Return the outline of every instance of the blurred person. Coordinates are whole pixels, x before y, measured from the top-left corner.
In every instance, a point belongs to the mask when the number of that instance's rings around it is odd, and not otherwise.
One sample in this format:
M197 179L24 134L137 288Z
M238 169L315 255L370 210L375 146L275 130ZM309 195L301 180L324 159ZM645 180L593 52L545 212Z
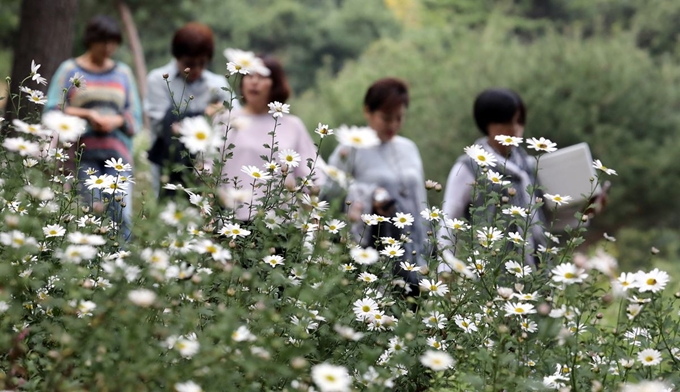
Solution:
M346 200L351 203L348 213L351 220L358 222L361 214L375 214L393 219L397 212L411 214L415 221L410 225L401 229L389 223L373 226L373 234L364 236L363 247L374 246L377 236L394 238L400 240L402 234L407 235L411 241L403 242L404 256L392 265L394 274L403 277L410 290L418 291L418 274L413 271L406 271L399 266L399 261L406 261L418 266L427 266L425 257L429 255L426 231L420 212L427 207L427 202L423 166L419 150L415 143L399 134L408 109L409 101L408 87L404 81L396 78L384 78L374 82L368 89L364 98L364 116L369 127L375 131L381 143L374 147L358 149L340 145L334 150L329 159L329 165L334 166L348 173L354 180L347 193ZM353 228L356 239L360 238L364 223L357 223Z
M523 137L527 114L526 106L520 96L515 91L504 88L493 88L482 91L476 98L473 107L473 116L478 129L484 136L473 142L496 159L497 165L489 168L503 176L502 180L511 182L505 188L499 184L487 184L486 191L479 192L473 201L473 186L482 168L466 154L460 155L450 172L446 184L443 203L443 211L448 219L464 219L469 222L472 218L470 208L485 206L485 198L491 191L495 191L508 201L503 205L520 207L529 210L537 198L543 197L537 178L536 159L520 146L506 145L495 139L499 136ZM538 265L538 260L534 255L539 246L547 246L546 232L551 214L543 205L533 213L527 212L530 219L529 235L526 235L529 250L525 255L525 264L533 266ZM490 205L475 215L477 224L491 224L497 213L496 205ZM455 247L452 230L442 226L438 234L440 247ZM508 230L521 233L522 229L514 225ZM534 187L533 195L529 193L529 187Z
M191 168L192 164L189 158L182 158L180 152L184 150L182 144L172 138L178 131L178 124L182 118L205 115L212 116L224 108L223 101L232 102L231 92L222 89L230 87L225 76L211 72L207 68L213 58L214 50L214 40L212 31L208 26L192 21L176 31L172 39L171 48L173 59L167 64L150 72L147 79L148 93L144 101L144 109L150 121L151 131L151 149L147 152L151 166L152 183L158 194L160 187L160 178L163 170L168 170L169 182L184 184L186 171L178 172L173 171L170 166L179 163ZM172 194L173 192L164 190L164 194Z
M241 78L239 84L243 105L229 112L225 111L215 117L213 123L225 137L224 146L235 145L228 152L232 155L225 160L221 173L224 180L223 190L233 189L237 186L250 191L253 180L241 170L245 166L256 166L266 173L265 162L261 156L271 157L272 149L264 147L265 143L273 147L271 132L275 130L274 143L279 151L273 154L273 161L281 163L278 153L288 150L292 150L299 154L299 161L295 167L290 167L286 179L286 186L290 189L296 186L295 178L308 178L310 171L306 161L317 158L317 150L303 122L296 115L288 114L275 118L270 113L269 104L273 102L284 104L289 98L291 91L282 64L272 56L254 57L263 64ZM256 210L247 206L241 205L236 208L235 218L242 221L251 221ZM316 169L312 179L315 185L321 185L324 177L319 174L320 170ZM255 188L253 201L263 196L264 188ZM318 156L317 163L322 165L322 159ZM280 164L282 170L286 164ZM238 184L233 183L238 177ZM227 124L230 128L227 132Z
M122 35L118 23L109 16L100 15L92 18L86 26L84 40L86 52L78 57L64 61L53 76L48 93L48 101L45 111L62 110L67 114L85 119L88 124L86 131L81 137L78 143L84 145L77 175L81 183L89 178L88 173L98 175L108 174L114 176L118 174L117 170L105 161L112 158L124 164L132 165L132 137L141 126L141 109L137 86L133 74L128 66L111 58L122 42ZM131 233L132 183L127 181L125 195L121 201L110 195L102 194L100 189L92 191L82 188L81 192L88 202L101 202L106 197L113 200L108 204L110 213L117 222L122 213L122 222L121 233L127 238ZM75 167L75 152L69 154L71 166ZM131 170L119 173L128 177L132 174ZM95 201L91 199L94 192Z

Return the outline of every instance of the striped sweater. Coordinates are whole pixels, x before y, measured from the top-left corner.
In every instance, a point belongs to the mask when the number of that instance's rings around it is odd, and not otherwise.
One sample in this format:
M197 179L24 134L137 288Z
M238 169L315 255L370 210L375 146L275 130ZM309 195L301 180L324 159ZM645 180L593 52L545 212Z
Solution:
M132 163L131 151L132 147L131 138L141 126L141 107L137 87L132 73L129 67L117 61L114 67L106 71L98 73L89 71L79 66L73 58L62 63L52 78L48 92L48 100L45 111L54 110L61 110L64 103L63 90L69 89L64 102L68 106L93 109L102 114L115 114L122 115L125 119L124 126L108 134L95 132L90 126L81 137L80 144L85 144L82 160L102 161L109 158L121 158L128 163ZM86 83L85 88L77 89L71 86L70 79L77 73L83 76Z

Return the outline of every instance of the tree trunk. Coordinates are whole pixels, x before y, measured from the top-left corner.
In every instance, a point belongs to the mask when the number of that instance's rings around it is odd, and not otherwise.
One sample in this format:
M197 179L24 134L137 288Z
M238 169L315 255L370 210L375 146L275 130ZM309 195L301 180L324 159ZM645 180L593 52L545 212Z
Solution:
M70 57L72 53L77 5L77 0L22 0L19 29L15 42L10 95L18 94L20 82L30 74L32 60L41 65L38 72L50 82L53 75L62 61ZM8 117L13 118L22 118L31 111L43 109L30 103L22 95L21 112L16 114L15 108L17 104L16 99L12 105L9 101L6 106ZM46 93L47 87L28 80L23 84L32 89L40 90Z
M124 0L115 0L115 3L118 10L133 57L135 73L137 84L141 98L144 98L146 94L146 79L147 73L144 55L137 28L132 16L130 9Z

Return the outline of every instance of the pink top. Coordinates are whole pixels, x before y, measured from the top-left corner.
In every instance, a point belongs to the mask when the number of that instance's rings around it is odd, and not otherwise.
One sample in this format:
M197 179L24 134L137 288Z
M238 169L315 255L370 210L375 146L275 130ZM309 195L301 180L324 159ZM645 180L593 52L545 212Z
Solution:
M264 166L266 162L261 156L269 158L272 154L271 150L263 145L272 145L272 138L270 134L276 125L274 143L279 150L273 154L273 160L282 166L277 153L289 149L296 151L300 155L301 160L296 168L291 168L286 178L286 185L294 186L293 181L299 177L306 178L310 172L307 163L308 158L314 160L317 154L317 149L302 121L294 115L286 114L275 120L271 114L250 115L239 108L232 111L231 116L226 112L218 115L212 123L224 132L226 131L226 123L230 122L231 128L227 134L226 146L233 144L232 157L228 158L222 170L222 175L225 182L224 188L234 188L236 178L236 187L245 190L251 190L254 179L242 171L243 166L255 166L263 171L268 172ZM324 181L319 168L323 163L322 157L318 156L313 181L317 185ZM242 206L236 210L236 218L240 220L249 220L249 206ZM254 201L262 197L266 191L266 187L255 188ZM252 208L254 213L258 208Z

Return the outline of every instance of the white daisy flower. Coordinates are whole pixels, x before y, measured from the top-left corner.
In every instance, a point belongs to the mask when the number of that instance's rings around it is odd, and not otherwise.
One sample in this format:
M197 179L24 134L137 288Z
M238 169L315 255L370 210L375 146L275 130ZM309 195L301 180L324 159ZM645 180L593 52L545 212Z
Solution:
M321 136L322 139L326 136L333 135L334 132L332 128L331 130L328 125L320 123L318 123L318 125L314 132Z
M263 261L267 264L274 268L278 265L284 265L284 259L282 256L278 255L271 255L264 257Z
M516 206L511 206L502 210L502 213L508 215L515 217L518 216L524 218L527 216L527 210L524 208Z
M74 142L85 132L87 124L85 120L78 117L67 115L60 111L50 111L44 114L42 118L42 122L45 127L57 133L60 142Z
M43 228L43 232L46 238L55 237L61 237L65 234L66 230L60 225L56 224L51 224L53 225L48 225L44 227Z
M255 166L249 166L247 165L242 167L241 171L245 173L256 180L260 180L264 181L272 179L272 176L268 173L266 173L261 170Z
M283 116L284 114L288 114L290 109L290 105L276 101L275 101L268 104L269 109L268 113L272 115L273 118L279 118Z
M298 167L300 163L301 159L300 155L295 151L291 149L287 149L285 150L279 151L278 156L280 162L294 168Z
M598 170L600 170L609 175L617 175L616 171L607 167L602 164L600 160L594 160L593 163L593 167Z
M488 180L492 183L494 184L503 186L504 185L510 184L510 181L504 180L503 181L504 176L492 170L489 170L486 175Z
M358 276L358 280L367 283L371 283L377 281L377 276L373 274L367 272L363 272Z
M196 383L194 381L188 380L190 381L183 382L179 382L174 384L174 388L176 392L203 392L202 388Z
M110 168L112 168L118 172L123 172L130 171L132 170L132 166L128 163L124 163L121 157L117 159L111 158L105 161L105 167Z
M645 292L650 291L654 293L658 292L664 289L666 285L670 279L669 275L664 271L662 271L657 268L648 273L643 273L643 272L636 274L636 285L640 292Z
M497 162L496 157L492 154L488 152L480 145L474 145L465 147L464 152L476 162L479 166L484 167L495 167Z
M520 145L519 144L523 142L523 138L519 137L503 135L497 135L494 139L504 146L512 146L516 147Z
M640 351L637 356L637 360L644 366L654 366L660 364L662 360L662 355L658 350L652 349L645 349Z
M526 303L518 302L514 303L510 302L506 302L504 306L504 311L506 312L506 316L514 316L512 315L524 316L528 314L532 314L537 312L534 305Z
M195 117L188 117L183 119L180 124L180 137L179 139L192 154L214 152L219 144L219 135L203 116L197 116Z
M551 273L553 273L552 280L558 283L570 284L577 283L582 283L588 276L583 269L577 267L572 263L563 263L552 269Z
M572 197L568 196L564 196L557 194L554 195L545 193L544 196L547 199L557 204L558 205L564 205L568 204L568 202L572 200Z
M346 368L325 363L321 363L312 367L311 372L311 377L316 386L319 388L320 392L348 392L351 390L352 380Z
M537 151L549 152L553 152L557 150L556 144L549 140L542 137L538 139L535 138L527 139L526 144L527 142L528 148L533 149Z
M128 299L134 304L141 307L149 307L155 302L156 298L156 293L150 290L146 289L138 289L132 290L128 293Z
M419 281L419 286L423 291L428 292L430 296L443 296L449 292L448 286L440 281L435 282L435 280L423 279Z
M244 75L253 73L268 77L271 72L264 64L261 58L257 57L253 52L230 48L226 48L223 53L229 62L227 64L227 69L230 76L238 73Z
M382 250L381 249L380 254L387 256L391 258L396 258L401 257L404 253L404 249L403 249L398 245L389 245Z
M332 219L331 221L327 223L323 228L331 233L336 234L342 229L346 227L346 223L337 219Z
M428 350L420 357L420 361L422 365L435 371L442 371L453 368L455 362L451 356L447 353L442 351L436 351Z
M393 216L392 221L395 227L402 229L407 226L411 226L414 222L414 218L410 213L406 213L396 212L394 218Z
M336 130L336 137L339 143L346 146L356 148L368 148L376 146L380 144L380 140L373 129L366 127L358 127L354 126L350 127L343 125Z
M363 265L369 265L373 264L378 261L379 257L379 252L372 248L367 248L355 247L350 250L350 257L357 263Z

